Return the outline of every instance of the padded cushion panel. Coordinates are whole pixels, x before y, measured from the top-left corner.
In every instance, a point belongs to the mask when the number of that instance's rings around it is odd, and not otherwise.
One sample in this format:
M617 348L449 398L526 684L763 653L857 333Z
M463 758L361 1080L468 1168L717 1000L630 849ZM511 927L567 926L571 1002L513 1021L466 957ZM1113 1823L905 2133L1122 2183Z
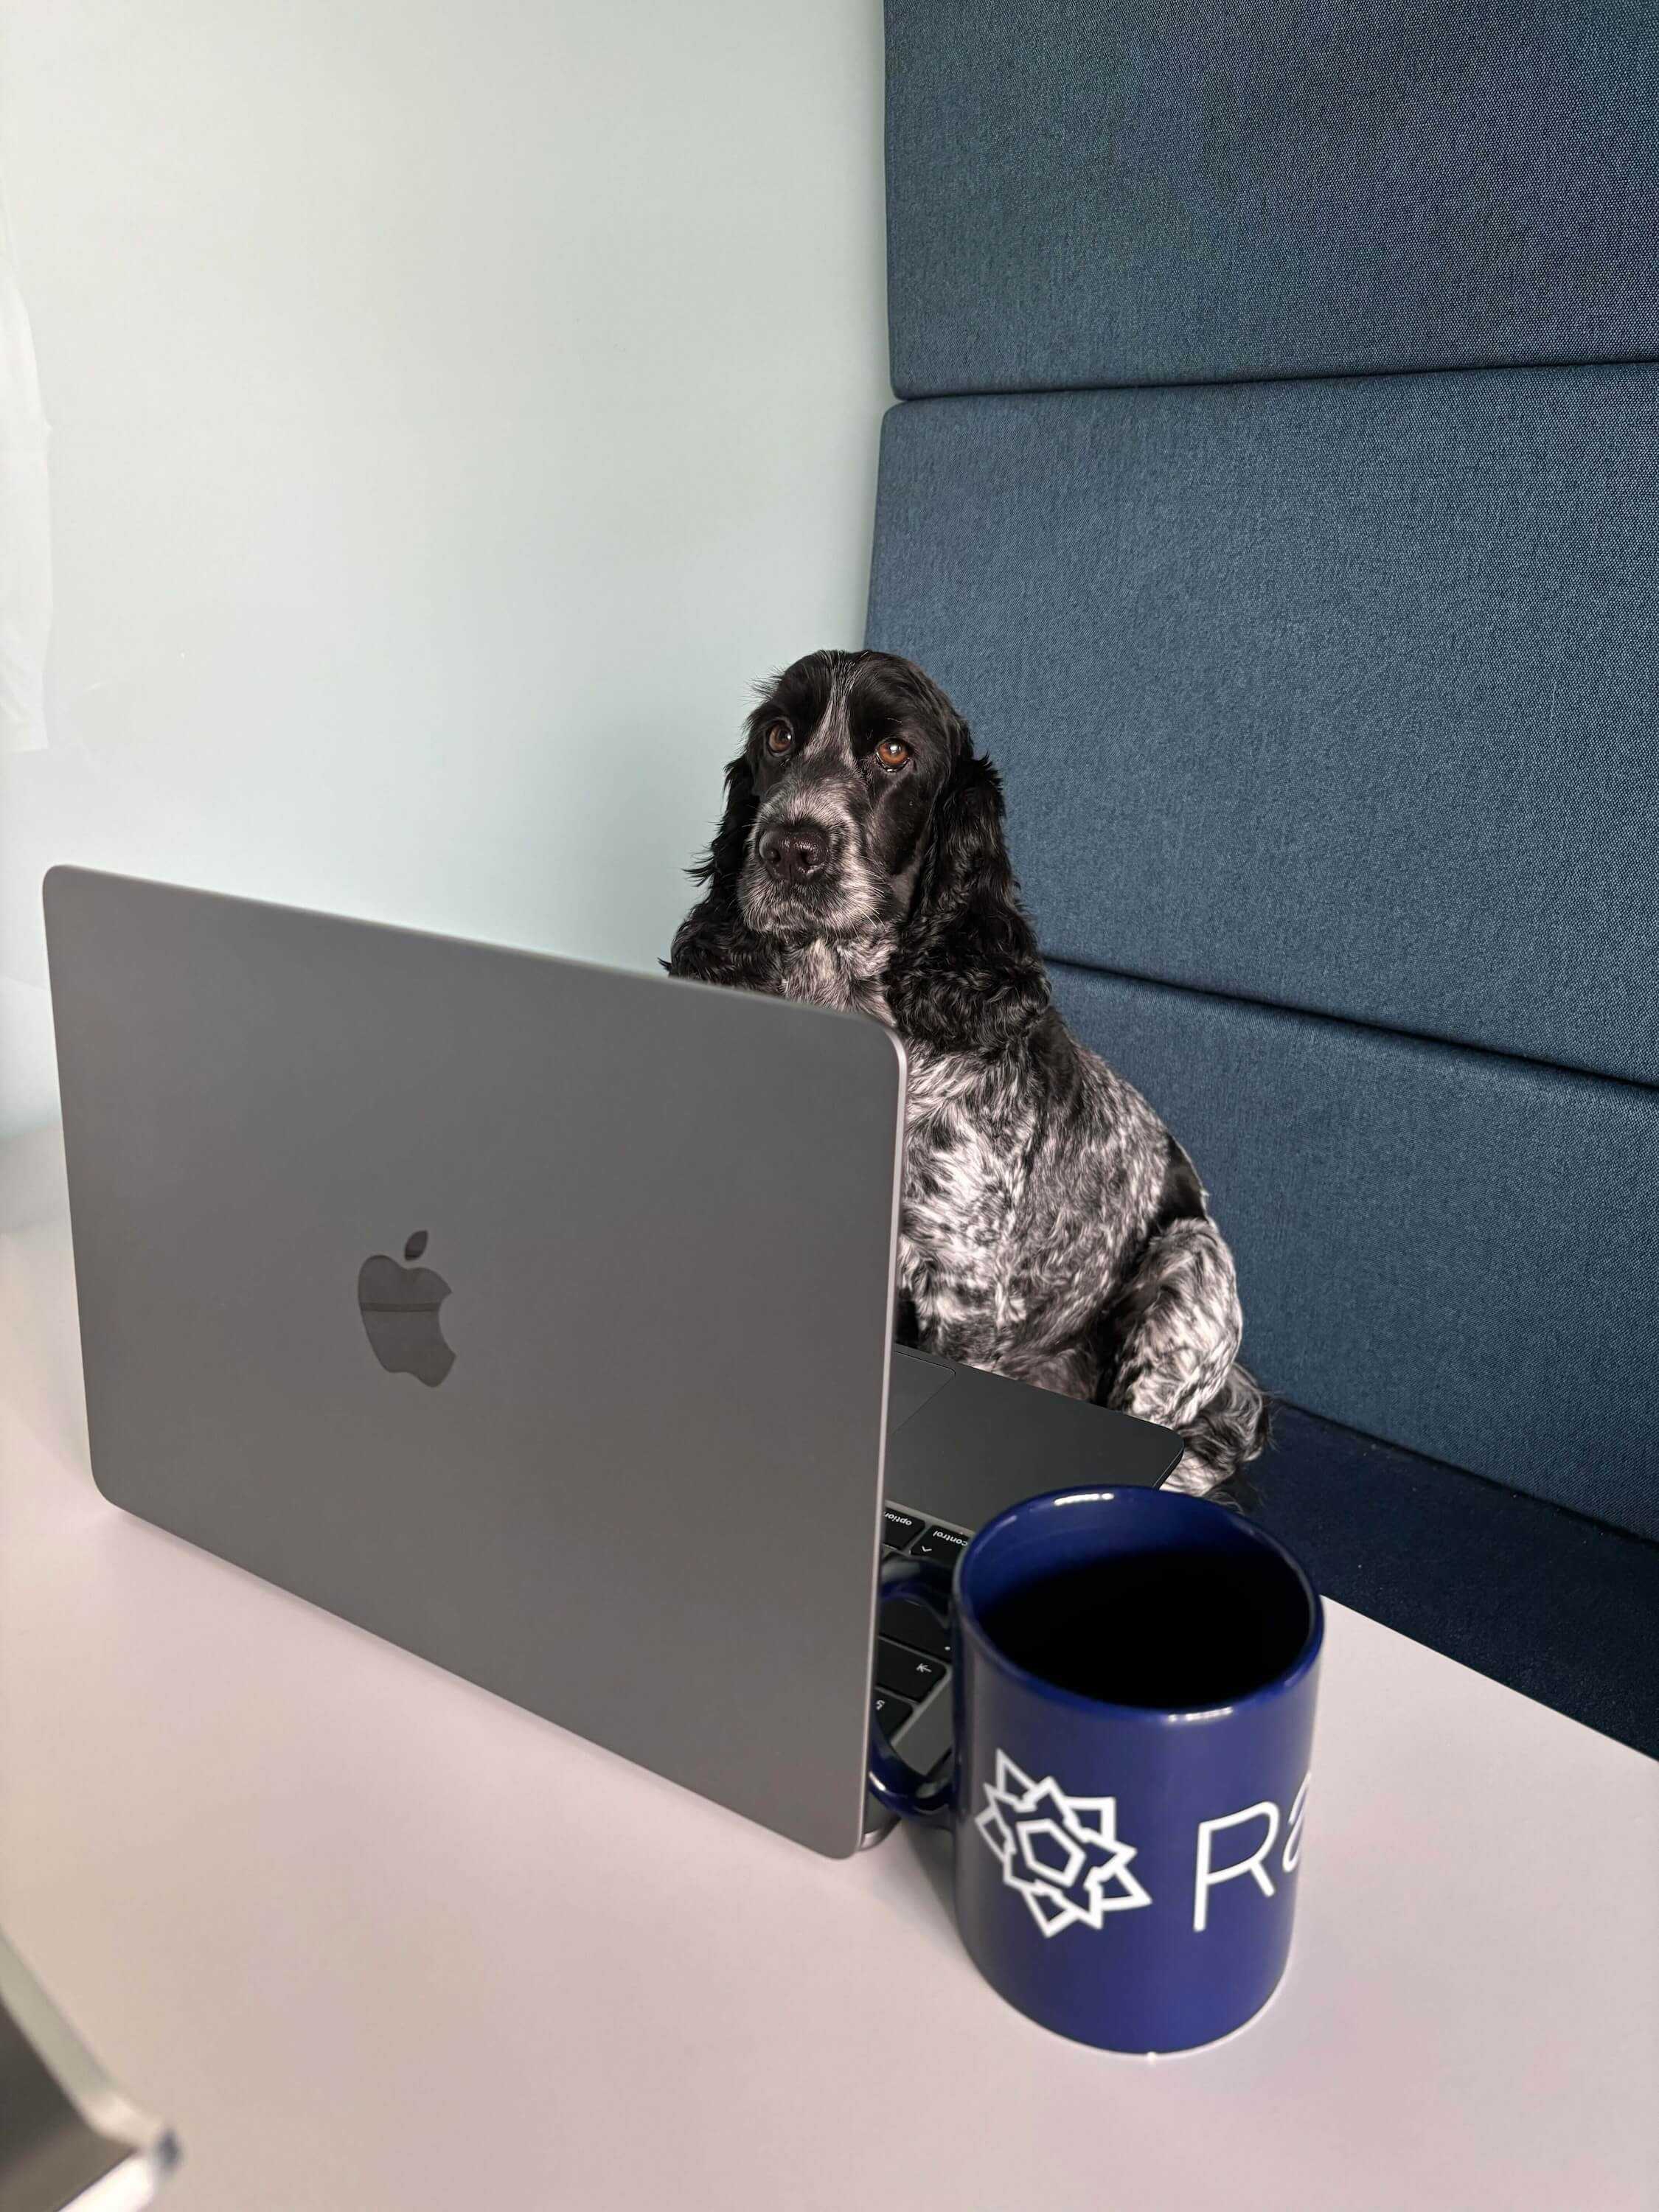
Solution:
M1006 775L1014 855L1048 951L1078 961L1652 1082L1659 1065L1659 368L1538 370L925 401L892 410L884 425L868 638L919 659L950 691Z
M1651 1755L1659 1757L1659 1547L1285 1407L1278 1412L1271 1449L1249 1471L1256 1497L1250 1515L1293 1547L1325 1594L1534 1698Z
M1632 358L1659 353L1653 209L1659 194L1659 11L1636 0L1565 7L1552 0L888 0L889 283L894 388L903 396L1521 362Z
M1055 966L1056 997L1077 1032L1143 1091L1191 1151L1238 1261L1246 1322L1244 1355L1272 1389L1330 1419L1651 1537L1659 1537L1659 1393L1655 1390L1654 1286L1659 1280L1659 1223L1652 1188L1659 1148L1659 1093L1168 988Z

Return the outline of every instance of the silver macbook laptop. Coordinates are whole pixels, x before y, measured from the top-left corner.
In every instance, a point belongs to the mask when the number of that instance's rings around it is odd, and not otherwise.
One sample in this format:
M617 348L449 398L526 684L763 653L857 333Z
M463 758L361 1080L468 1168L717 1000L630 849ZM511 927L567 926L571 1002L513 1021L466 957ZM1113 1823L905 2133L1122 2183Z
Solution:
M943 1746L949 1654L919 1607L890 1607L876 1640L876 1577L884 1544L946 1554L1015 1497L1081 1480L1157 1484L1179 1458L1179 1438L1125 1417L890 1347L905 1065L897 1039L865 1018L82 870L56 868L45 888L93 1470L104 1495L137 1515L825 1854L850 1854L869 1832L864 1784L872 1665L881 1717L919 1764Z

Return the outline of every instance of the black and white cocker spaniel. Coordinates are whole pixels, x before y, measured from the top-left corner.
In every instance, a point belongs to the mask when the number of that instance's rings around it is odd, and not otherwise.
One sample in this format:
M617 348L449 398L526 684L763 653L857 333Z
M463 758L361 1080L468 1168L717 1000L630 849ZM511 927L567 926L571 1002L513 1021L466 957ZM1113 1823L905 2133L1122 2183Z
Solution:
M1230 1479L1267 1439L1263 1393L1237 1359L1243 1323L1233 1262L1190 1159L1141 1095L1071 1036L1058 1014L1005 848L1000 781L943 691L916 665L889 653L822 651L797 661L768 686L727 774L725 816L696 878L707 888L672 941L670 973L870 1014L891 1024L906 1045L910 1074L900 1253L901 1339L938 1355L1142 1416L1180 1431L1187 1449L1170 1486L1200 1494Z

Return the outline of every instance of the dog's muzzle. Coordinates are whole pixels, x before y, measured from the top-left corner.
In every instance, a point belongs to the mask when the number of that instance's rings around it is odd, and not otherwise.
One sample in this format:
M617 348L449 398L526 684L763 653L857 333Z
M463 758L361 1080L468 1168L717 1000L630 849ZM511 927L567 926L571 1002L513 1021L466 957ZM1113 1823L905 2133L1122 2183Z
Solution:
M739 887L743 911L751 928L787 936L834 934L864 925L870 918L872 889L848 825L804 811L793 811L771 821L763 817L757 824Z

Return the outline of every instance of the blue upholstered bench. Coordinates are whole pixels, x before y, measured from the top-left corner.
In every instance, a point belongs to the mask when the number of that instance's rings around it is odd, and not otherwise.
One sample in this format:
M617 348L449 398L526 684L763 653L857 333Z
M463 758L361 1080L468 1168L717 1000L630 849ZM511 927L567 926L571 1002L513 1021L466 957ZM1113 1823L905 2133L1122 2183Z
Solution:
M1650 12L1295 0L1200 11L1165 0L1088 9L1065 0L888 0L889 284L895 407L884 435L867 636L921 661L945 685L1006 773L1014 854L1073 1025L1151 1097L1196 1158L1241 1264L1249 1360L1287 1405L1255 1479L1261 1517L1303 1550L1329 1593L1595 1725L1659 1753L1659 294L1650 210L1659 201L1659 15Z

